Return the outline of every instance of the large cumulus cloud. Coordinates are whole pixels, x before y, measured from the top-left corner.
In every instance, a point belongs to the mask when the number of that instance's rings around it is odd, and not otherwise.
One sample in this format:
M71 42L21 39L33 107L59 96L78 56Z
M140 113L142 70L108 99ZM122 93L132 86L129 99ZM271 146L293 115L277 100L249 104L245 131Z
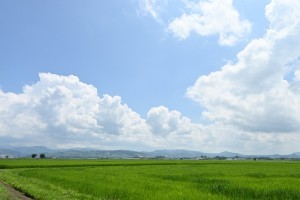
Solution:
M147 137L148 132L145 120L141 119L139 115L130 109L127 105L122 103L120 97L105 95L102 98L98 96L97 90L94 86L83 83L75 76L63 76L47 73L40 73L40 81L30 86L25 86L22 93L19 94L0 92L0 132L1 142L12 141L17 145L28 145L47 144L51 146L57 144L61 145L78 144L86 142L93 145L100 146L106 142L113 140L116 136L120 137L124 140L136 140L142 137Z
M300 96L298 75L300 51L300 15L299 11L300 7L300 2L297 0L284 1L274 0L266 8L266 16L270 22L270 26L265 35L261 38L253 40L238 54L236 63L229 63L220 70L205 76L200 76L194 85L188 89L187 94L190 98L204 106L206 110L203 115L210 120L221 122L228 125L232 125L242 130L250 132L285 133L300 132Z
M20 94L0 92L0 144L21 146L26 145L45 145L51 147L86 147L107 148L114 149L118 148L133 149L176 148L184 148L194 136L194 141L202 142L206 137L201 135L201 129L199 125L192 124L188 118L183 116L177 111L169 111L168 108L161 106L151 108L147 115L147 119L144 119L127 105L123 103L121 97L104 94L101 98L98 94L97 90L94 86L81 82L78 77L72 75L65 76L48 73L39 73L40 80L32 85L24 86L23 90Z

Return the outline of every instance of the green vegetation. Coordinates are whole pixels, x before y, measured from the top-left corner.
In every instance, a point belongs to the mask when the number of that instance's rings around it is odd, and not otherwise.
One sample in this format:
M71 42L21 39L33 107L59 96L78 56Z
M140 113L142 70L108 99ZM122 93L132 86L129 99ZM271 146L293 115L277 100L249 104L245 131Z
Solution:
M4 185L1 184L1 181L0 184L0 199L3 200L16 200L16 198L15 198L8 192L4 186Z
M42 153L41 155L40 153L40 158L43 159L46 157L44 153Z
M41 160L34 160L30 159L20 160L0 160L0 179L6 182L30 196L40 199L130 199L228 199L300 199L300 162L274 161L265 162L261 161L189 161L167 160L49 160L45 159Z

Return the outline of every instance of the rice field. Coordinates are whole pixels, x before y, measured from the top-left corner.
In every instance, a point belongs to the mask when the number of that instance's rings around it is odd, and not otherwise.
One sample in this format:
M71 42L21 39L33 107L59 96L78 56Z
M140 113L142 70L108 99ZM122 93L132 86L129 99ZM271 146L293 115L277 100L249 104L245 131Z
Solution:
M19 160L0 160L0 179L11 185L34 199L46 200L59 199L108 199L113 200L118 199L122 200L159 199L176 199L180 200L193 199L300 199L300 162L294 161L222 161L211 160L205 161L151 160L33 160L29 159L25 160Z

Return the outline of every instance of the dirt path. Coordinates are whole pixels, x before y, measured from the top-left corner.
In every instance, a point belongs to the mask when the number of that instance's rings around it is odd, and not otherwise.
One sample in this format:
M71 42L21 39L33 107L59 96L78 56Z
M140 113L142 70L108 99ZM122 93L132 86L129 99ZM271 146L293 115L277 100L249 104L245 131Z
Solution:
M12 197L13 199L22 200L34 200L26 196L22 193L18 191L9 185L4 182L0 180L0 184L4 186L4 187L9 193Z

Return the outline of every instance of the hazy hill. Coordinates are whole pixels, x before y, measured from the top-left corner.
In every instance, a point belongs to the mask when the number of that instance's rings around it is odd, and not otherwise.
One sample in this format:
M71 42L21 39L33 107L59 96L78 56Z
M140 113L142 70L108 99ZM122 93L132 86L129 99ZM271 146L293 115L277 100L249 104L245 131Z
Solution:
M14 151L18 151L19 152L23 155L30 155L34 153L41 153L52 152L56 152L57 150L50 149L46 147L42 146L34 146L30 147L16 147L12 148Z
M131 151L125 150L75 150L71 149L69 150L61 151L49 153L47 153L47 157L66 158L135 158L146 157L146 154L142 152Z
M148 152L148 156L152 157L161 156L172 158L185 157L201 157L199 156L206 154L201 152L196 151L180 150L156 150L152 152Z
M218 157L233 158L237 157L244 158L251 158L255 157L260 158L270 158L274 159L287 158L300 158L300 152L296 152L288 155L280 155L276 154L270 155L245 155L226 151L219 153L206 153L197 151L181 150L156 150L151 152L147 152L124 150L98 150L90 148L84 148L62 149L50 149L46 147L42 146L34 146L30 147L16 147L0 148L0 156L3 158L6 154L10 157L30 157L33 153L38 154L45 153L46 157L67 158L159 158L195 158L206 157L211 158Z
M14 157L21 157L25 156L25 155L18 151L13 150L9 149L0 149L0 158L5 158L5 156Z

